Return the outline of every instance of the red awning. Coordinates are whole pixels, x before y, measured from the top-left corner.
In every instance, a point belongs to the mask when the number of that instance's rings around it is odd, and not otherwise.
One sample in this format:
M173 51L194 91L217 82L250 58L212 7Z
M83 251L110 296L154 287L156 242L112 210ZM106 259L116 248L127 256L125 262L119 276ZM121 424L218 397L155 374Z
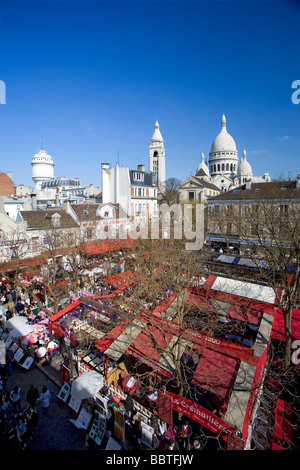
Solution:
M67 306L63 309L51 317L50 316L49 322L53 323L54 322L61 318L72 310L82 304L80 300L76 300L76 301Z
M286 337L285 335L284 316L281 309L277 308L274 319L271 333L271 337L277 339L285 341ZM292 341L300 339L300 309L292 309L292 318L291 329Z
M139 275L136 273L132 271L124 271L126 272L119 273L111 276L102 280L104 282L115 287L121 286L123 288L127 287L128 285L133 283L136 282Z
M147 326L145 330L140 333L129 347L126 352L132 355L152 368L171 378L173 374L173 367L163 355L167 349L170 341L174 335L169 333L163 332L158 328L151 326Z
M94 242L85 243L81 248L85 249L88 255L99 254L103 252L107 252L112 251L119 250L123 248L135 246L136 245L136 241L130 238L125 239L111 239L101 240Z
M119 335L121 335L128 325L128 322L121 322L116 326L108 333L104 336L101 339L101 340L96 343L95 346L98 349L102 352L105 352L106 348L107 350L111 344L117 339Z
M239 362L237 360L220 353L205 348L201 348L201 352L202 354L196 370L193 377L192 383L210 391L215 394L224 399L233 386L238 368Z

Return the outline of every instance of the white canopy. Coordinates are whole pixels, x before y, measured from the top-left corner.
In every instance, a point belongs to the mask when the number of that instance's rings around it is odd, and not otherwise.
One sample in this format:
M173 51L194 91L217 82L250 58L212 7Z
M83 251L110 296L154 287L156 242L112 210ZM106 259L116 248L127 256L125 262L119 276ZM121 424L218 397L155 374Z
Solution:
M9 334L10 336L15 338L25 336L31 333L34 329L31 325L24 323L23 325L19 325L19 326L11 330Z
M19 315L16 315L5 322L5 328L8 329L12 329L17 328L24 325L25 324L27 324L27 317Z
M103 386L103 379L102 375L98 372L94 371L88 371L84 372L72 382L71 389L71 395L80 401L86 398L91 398L95 396Z

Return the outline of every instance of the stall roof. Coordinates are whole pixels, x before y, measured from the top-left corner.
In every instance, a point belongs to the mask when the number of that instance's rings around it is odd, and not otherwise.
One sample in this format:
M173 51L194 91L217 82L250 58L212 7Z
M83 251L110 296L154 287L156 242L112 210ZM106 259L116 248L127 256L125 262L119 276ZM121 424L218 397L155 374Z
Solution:
M136 338L127 350L127 352L151 367L158 370L165 375L172 377L174 367L167 358L166 351L170 342L174 335L163 331L149 324Z
M210 276L203 287L237 296L246 298L271 304L274 304L275 300L275 295L273 290L268 286L262 284L243 281L228 278L220 276Z
M285 341L286 337L285 333L284 318L282 311L278 308L276 311L273 322L271 334L271 338L278 339ZM293 308L292 313L292 320L291 327L292 341L300 339L300 309Z
M81 248L85 249L88 255L100 254L100 253L118 250L129 247L132 247L136 245L136 241L130 238L125 239L109 239L101 241L102 240L91 242L85 243Z
M82 304L82 303L79 299L64 308L57 313L50 317L49 320L50 322L54 322L61 318L66 314L73 310L75 308Z
M202 354L196 370L193 377L192 383L198 385L202 388L206 389L217 395L221 398L225 399L232 387L234 383L239 364L237 360L225 355L209 349L201 348L200 352Z
M134 320L131 325L130 323L126 328L115 340L105 351L105 355L111 359L115 361L119 360L126 350L140 333L142 328L144 328L145 324L136 320Z
M199 290L199 293L194 292L190 292L187 299L189 303L201 309L218 312L222 313L222 315L226 315L234 319L253 324L258 325L262 317L262 306L258 305L257 307L250 302L239 302L235 297L218 295L214 295L212 292L208 291Z

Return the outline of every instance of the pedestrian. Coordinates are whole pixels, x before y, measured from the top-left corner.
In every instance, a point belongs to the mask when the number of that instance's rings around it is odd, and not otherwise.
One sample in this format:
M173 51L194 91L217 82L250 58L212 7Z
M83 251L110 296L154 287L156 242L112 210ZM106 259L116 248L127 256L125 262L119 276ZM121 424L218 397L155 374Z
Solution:
M2 413L6 416L6 410L8 409L10 401L9 399L9 395L7 391L4 391L1 396L1 400L0 407Z
M175 439L170 439L169 441L165 443L164 450L179 450L179 446L177 442L175 441L173 440Z
M30 441L32 439L33 433L34 428L36 427L39 421L39 416L36 410L36 408L29 404L25 412L25 416L27 423L27 437Z
M184 422L181 426L180 431L181 444L183 449L188 450L190 449L190 438L193 432L188 420L184 420Z
M22 312L24 312L24 304L20 301L18 299L18 301L15 306L15 309L19 315Z
M17 426L16 427L16 432L17 438L19 442L21 448L23 451L26 447L27 434L27 430L26 419L25 421L24 417L19 417Z
M42 389L42 392L39 398L37 398L37 402L41 401L43 413L45 413L47 412L50 405L50 402L51 394L47 387L45 385Z
M12 425L9 425L8 427L5 435L4 438L5 451L14 450L16 447L16 441L17 437L15 429Z
M32 405L33 407L36 405L36 401L39 396L39 394L38 390L36 386L32 384L30 384L30 386L27 392L26 399L28 405Z
M20 394L21 392L21 388L17 386L16 385L10 393L10 400L13 405L15 416L16 418L18 413L21 413L21 398Z
M13 373L13 366L14 356L11 350L8 349L6 355L7 373L8 376L11 376Z
M192 450L201 450L201 445L198 439L194 439L193 443L192 444Z

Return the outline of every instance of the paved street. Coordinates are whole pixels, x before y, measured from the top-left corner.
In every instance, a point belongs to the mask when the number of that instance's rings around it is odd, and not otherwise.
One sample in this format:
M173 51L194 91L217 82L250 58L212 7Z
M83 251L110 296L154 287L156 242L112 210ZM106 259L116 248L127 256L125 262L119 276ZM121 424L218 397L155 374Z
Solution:
M50 407L46 415L42 415L41 405L37 403L37 410L39 414L39 422L34 432L32 440L27 443L27 450L86 450L85 443L85 433L77 429L69 420L74 418L75 416L71 408L70 408L56 396L61 388L52 380L39 368L35 365L31 366L30 370L26 370L17 365L14 365L14 371L12 375L8 377L6 389L10 392L15 385L21 386L22 410L26 409L26 393L31 383L37 386L39 393L44 385L51 391L51 402ZM12 407L10 404L6 418L8 423L16 424ZM51 368L51 365L44 366L45 370Z

